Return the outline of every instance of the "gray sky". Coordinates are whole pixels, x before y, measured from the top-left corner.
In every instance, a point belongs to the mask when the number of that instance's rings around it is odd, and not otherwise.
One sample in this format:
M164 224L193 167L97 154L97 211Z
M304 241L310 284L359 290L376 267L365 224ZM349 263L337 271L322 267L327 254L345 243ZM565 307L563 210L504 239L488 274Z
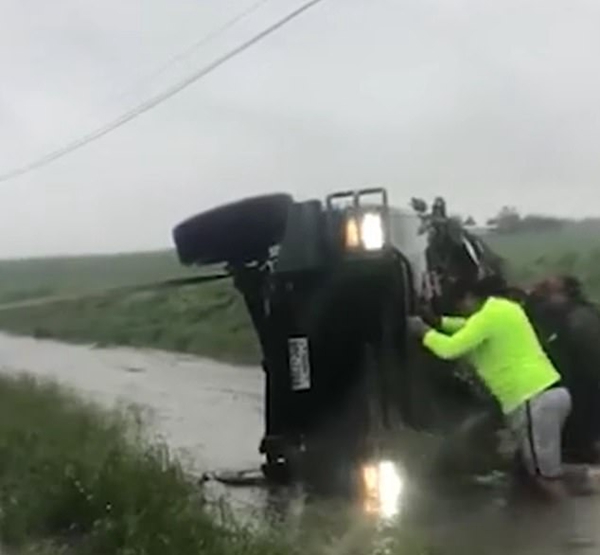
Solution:
M145 249L170 245L171 226L188 215L240 196L282 190L301 196L324 195L332 190L378 184L388 186L396 203L406 204L412 195L445 195L455 209L481 217L490 215L504 204L565 215L600 215L600 1L589 0L326 0L323 4L165 104L97 142L41 170L0 185L0 257ZM155 79L146 79L162 64L256 0L3 0L0 4L0 173L25 163L102 124L183 77L300 4L302 0L273 0L247 20Z

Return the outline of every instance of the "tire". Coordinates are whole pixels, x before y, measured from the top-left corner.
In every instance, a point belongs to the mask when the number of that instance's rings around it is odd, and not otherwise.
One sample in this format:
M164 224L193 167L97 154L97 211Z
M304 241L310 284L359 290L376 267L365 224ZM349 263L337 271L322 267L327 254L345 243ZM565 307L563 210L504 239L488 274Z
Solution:
M250 262L265 257L269 249L281 241L285 231L288 211L293 201L292 196L285 194L273 194L246 199L212 209L187 219L174 228L173 236L180 262L185 265L199 264L234 263Z

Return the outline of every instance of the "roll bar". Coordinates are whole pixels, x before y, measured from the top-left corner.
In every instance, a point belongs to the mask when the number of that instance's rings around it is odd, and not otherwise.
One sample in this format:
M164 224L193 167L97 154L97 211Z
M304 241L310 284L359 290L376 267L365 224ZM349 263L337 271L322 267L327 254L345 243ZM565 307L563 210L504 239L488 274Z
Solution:
M359 209L362 205L362 201L366 196L381 195L381 205L387 212L388 206L389 208L387 189L380 187L375 187L371 188L367 188L358 190L342 191L328 195L326 199L327 210L334 208L334 203L336 200L347 199L352 199L352 204L355 209Z

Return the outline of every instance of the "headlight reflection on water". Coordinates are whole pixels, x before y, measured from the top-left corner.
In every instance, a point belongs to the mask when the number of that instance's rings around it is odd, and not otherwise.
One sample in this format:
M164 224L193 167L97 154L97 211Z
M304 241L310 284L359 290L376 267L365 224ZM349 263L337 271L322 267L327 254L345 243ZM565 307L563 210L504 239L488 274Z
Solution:
M400 471L396 464L390 461L379 461L381 462L365 465L362 470L363 483L365 492L365 509L368 513L377 515L385 519L390 519L395 517L398 513L400 509L401 498L404 488L404 482Z

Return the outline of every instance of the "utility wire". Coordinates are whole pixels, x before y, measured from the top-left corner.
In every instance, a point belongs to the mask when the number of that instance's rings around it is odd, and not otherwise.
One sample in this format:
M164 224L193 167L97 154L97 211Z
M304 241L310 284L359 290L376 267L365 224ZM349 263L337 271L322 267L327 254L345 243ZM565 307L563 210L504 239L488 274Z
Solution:
M151 73L143 77L136 83L127 90L112 97L112 101L119 100L141 85L155 79L167 71L171 66L181 62L192 55L197 50L233 27L238 23L254 13L271 0L258 0L214 30L204 36L190 45L183 51L172 56L160 66Z
M160 93L128 112L120 116L108 124L99 128L68 144L24 165L0 174L0 182L4 182L43 167L99 139L159 105L206 76L278 30L324 0L310 0L249 39L202 68L177 84Z

